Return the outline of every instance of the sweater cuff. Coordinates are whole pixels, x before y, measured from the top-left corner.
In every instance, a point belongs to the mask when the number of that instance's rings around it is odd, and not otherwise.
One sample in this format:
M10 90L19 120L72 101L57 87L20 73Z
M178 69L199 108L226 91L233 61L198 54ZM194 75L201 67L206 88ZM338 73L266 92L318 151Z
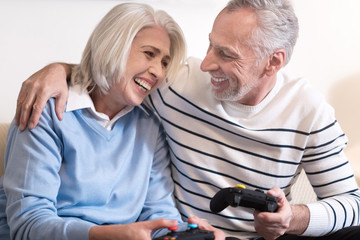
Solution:
M329 231L329 227L332 221L331 216L329 213L327 208L322 204L318 202L314 202L316 203L311 203L306 205L308 208L310 212L310 219L308 227L302 235L303 236L321 236L327 234Z
M67 236L71 236L71 239L84 240L88 240L89 238L89 234L90 228L97 225L83 220L73 219L68 222L68 226L66 230L66 232Z

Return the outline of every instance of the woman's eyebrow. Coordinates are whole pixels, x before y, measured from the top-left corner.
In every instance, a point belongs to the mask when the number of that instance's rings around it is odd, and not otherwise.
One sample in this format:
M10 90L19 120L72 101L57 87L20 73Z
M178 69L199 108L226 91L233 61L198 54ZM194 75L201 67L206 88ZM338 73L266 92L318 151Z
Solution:
M151 45L145 45L141 48L147 48L147 47L152 49L152 50L158 54L162 52L161 51L160 49L155 47ZM166 60L170 60L171 58L169 53L165 53L164 59L165 58Z

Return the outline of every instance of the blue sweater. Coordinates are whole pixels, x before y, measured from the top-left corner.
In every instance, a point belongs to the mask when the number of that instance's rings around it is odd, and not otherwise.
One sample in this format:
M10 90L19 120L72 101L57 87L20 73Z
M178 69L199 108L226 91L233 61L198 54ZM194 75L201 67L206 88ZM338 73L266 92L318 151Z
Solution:
M174 205L172 197L173 183L170 176L168 148L163 131L158 120L152 113L148 114L140 108L136 107L130 112L118 119L111 131L106 130L84 109L64 113L63 121L59 121L55 113L54 99L50 99L42 114L38 127L30 131L28 129L22 132L12 123L10 127L5 158L6 172L0 184L0 192L3 184L7 199L6 210L11 237L19 239L33 237L39 239L88 239L88 232L92 226L104 224L126 224L131 222L164 218L180 220L180 216ZM6 207L2 205L0 211Z

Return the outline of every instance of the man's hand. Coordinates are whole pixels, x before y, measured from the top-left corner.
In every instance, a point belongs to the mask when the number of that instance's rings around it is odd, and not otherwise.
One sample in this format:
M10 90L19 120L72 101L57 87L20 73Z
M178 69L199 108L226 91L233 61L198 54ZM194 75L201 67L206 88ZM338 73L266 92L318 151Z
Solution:
M100 240L111 239L115 240L132 239L151 240L151 233L156 230L162 228L167 228L177 226L177 220L172 221L164 219L158 219L160 220L146 221L133 223L120 225L111 225L95 226L90 229L89 234L89 240Z
M257 232L267 240L272 240L277 238L281 236L286 233L289 234L299 235L303 233L306 229L308 225L310 217L309 211L307 207L303 205L290 205L286 198L284 193L279 187L274 187L267 193L277 198L278 202L278 209L276 213L254 211L255 228Z
M214 233L215 239L216 240L223 240L225 239L225 235L224 232L218 229L217 229L211 225L205 220L195 216L193 217L189 217L187 222L197 224L199 229L208 231L212 231Z
M15 117L15 125L19 126L20 131L26 128L29 119L29 129L33 129L37 125L42 112L49 98L54 97L56 98L56 112L59 119L62 120L62 116L68 96L68 91L66 79L67 75L70 75L71 71L71 66L66 64L56 63L47 66L37 72L28 78L22 85L17 101L17 105Z

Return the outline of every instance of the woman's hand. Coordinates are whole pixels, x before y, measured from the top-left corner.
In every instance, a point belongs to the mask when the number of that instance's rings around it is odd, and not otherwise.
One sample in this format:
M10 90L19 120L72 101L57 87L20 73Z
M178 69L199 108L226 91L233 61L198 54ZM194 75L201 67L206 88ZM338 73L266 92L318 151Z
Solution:
M89 240L105 240L109 239L114 240L125 240L132 239L151 240L151 233L156 230L162 228L167 228L177 226L178 221L174 220L172 221L165 219L158 219L160 220L147 221L125 224L97 226L92 227L89 232Z
M15 117L15 125L19 126L19 130L24 130L27 126L29 120L29 129L33 129L37 125L42 112L49 98L53 97L56 98L56 112L59 119L62 120L62 116L68 96L68 91L66 77L71 74L71 66L66 64L59 63L55 63L47 66L37 72L28 78L22 85L17 101L17 105Z
M199 229L208 231L212 231L214 233L215 239L216 240L224 240L225 238L225 233L222 231L218 229L217 229L208 223L207 221L196 216L192 217L189 217L187 222L197 224Z

